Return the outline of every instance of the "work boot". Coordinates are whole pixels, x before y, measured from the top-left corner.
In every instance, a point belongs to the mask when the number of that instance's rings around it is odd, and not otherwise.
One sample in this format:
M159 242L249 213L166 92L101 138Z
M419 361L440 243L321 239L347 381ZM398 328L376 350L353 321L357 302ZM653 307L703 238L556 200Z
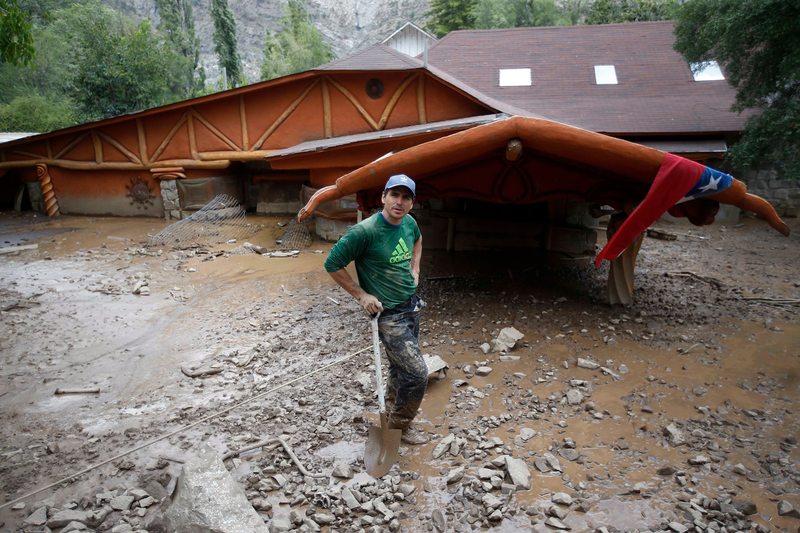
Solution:
M416 430L409 427L402 431L401 440L404 443L412 445L420 445L429 442L429 437L421 431Z

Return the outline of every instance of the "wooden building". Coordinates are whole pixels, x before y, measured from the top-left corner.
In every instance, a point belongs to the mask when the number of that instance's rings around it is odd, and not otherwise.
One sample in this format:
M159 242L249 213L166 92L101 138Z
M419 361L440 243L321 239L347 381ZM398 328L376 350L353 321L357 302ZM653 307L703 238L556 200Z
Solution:
M238 197L250 210L265 213L296 213L314 191L335 183L336 179L388 154L512 116L546 119L712 163L719 161L749 115L729 112L735 92L723 78L697 82L691 69L673 49L672 23L664 22L609 25L457 31L436 42L424 57L411 57L382 44L306 72L156 108L0 144L0 179L6 192L25 183L34 204L39 194L46 213L140 215L179 218L222 192ZM594 250L594 231L574 230L587 224L588 208L600 199L588 190L541 197L535 191L552 190L546 182L563 182L570 174L555 171L515 177L514 187L531 193L520 196L484 183L503 181L503 168L472 168L467 152L447 170L462 177L459 185L425 198L429 216L449 219L447 233L428 242L459 249L509 245L540 247L580 255ZM321 219L353 218L353 202L340 203L317 210ZM400 40L407 33L417 39L426 37L408 25L388 39ZM319 231L334 238L337 230Z

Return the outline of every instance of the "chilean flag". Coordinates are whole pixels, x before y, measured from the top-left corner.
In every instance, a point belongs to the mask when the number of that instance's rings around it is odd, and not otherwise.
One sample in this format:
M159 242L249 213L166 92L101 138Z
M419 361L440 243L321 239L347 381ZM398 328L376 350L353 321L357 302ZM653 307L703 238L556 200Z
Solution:
M730 187L733 182L733 177L712 168L667 152L647 194L643 200L626 219L598 255L596 259L597 268L603 260L613 261L647 228L675 204L709 195L718 193Z

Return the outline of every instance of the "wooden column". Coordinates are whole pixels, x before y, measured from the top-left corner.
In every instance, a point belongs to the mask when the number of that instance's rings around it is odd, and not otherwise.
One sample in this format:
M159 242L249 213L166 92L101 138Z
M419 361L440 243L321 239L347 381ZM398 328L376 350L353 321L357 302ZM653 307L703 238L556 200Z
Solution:
M36 164L36 171L42 192L43 201L46 213L49 216L56 216L60 214L58 205L48 168L46 164Z
M644 237L643 232L630 244L618 258L611 262L607 285L609 302L612 306L618 304L625 305L633 304L635 262ZM611 216L607 229L607 236L609 240L627 217L625 213L616 213Z

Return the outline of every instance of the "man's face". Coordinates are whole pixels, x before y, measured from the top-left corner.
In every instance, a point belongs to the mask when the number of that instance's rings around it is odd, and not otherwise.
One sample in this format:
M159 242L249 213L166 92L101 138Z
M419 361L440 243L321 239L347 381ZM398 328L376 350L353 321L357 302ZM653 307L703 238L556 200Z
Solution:
M401 186L384 191L382 195L383 211L384 216L392 223L396 224L400 222L405 215L410 211L413 205L414 198L409 189Z

